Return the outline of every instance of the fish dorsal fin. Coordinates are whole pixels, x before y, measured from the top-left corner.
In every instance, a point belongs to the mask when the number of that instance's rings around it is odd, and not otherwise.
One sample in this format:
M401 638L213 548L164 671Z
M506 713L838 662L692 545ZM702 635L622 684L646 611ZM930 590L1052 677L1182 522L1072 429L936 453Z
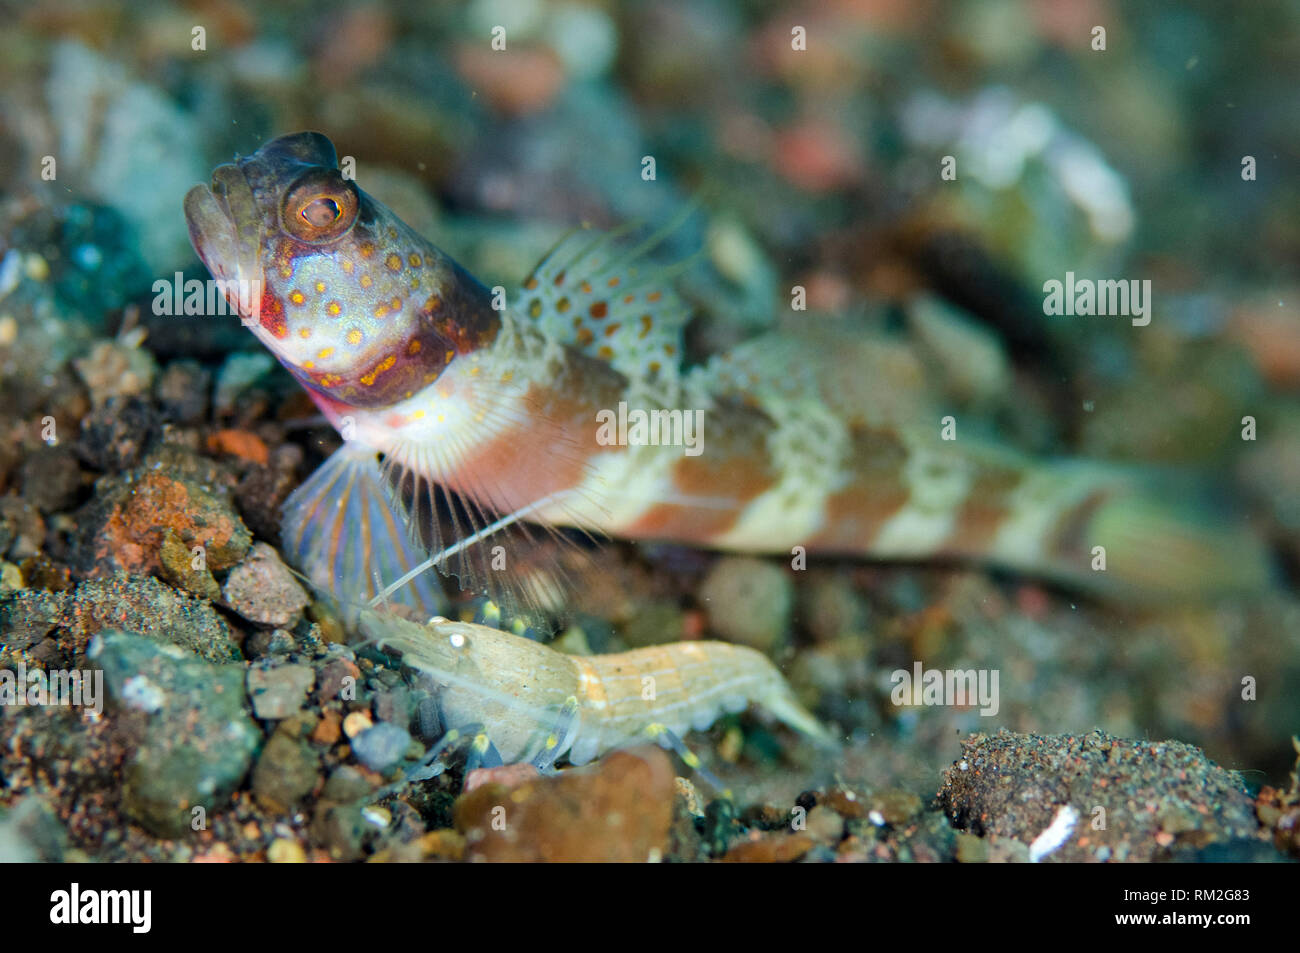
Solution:
M625 239L632 225L605 233L584 227L569 234L540 262L518 292L517 311L550 337L606 362L634 382L675 382L679 370L683 344L683 331L692 311L672 287L675 277L695 262L694 256L670 265L657 264L648 256L679 223L675 220L635 245Z

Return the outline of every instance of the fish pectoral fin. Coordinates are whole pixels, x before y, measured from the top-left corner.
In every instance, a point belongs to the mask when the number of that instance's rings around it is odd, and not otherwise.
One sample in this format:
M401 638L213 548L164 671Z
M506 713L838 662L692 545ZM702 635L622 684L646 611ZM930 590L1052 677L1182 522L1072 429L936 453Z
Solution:
M404 511L385 482L376 451L358 444L346 442L288 497L282 509L281 535L285 555L313 585L335 597L345 608L356 609L372 600L385 584L399 578L421 562L425 555L409 534ZM435 574L429 573L418 576L392 596L392 601L412 607L427 616L444 614L447 601Z
M557 632L580 578L594 578L601 567L588 548L599 543L594 532L529 521L548 507L562 507L570 491L562 490L510 511L493 506L488 480L477 496L456 491L423 476L417 467L404 462L418 454L398 444L386 457L381 471L410 528L412 545L429 554L422 565L454 578L459 589L488 598L475 621L523 635L529 630L546 636ZM475 613L460 613L461 621L469 621ZM384 581L392 584L398 575Z

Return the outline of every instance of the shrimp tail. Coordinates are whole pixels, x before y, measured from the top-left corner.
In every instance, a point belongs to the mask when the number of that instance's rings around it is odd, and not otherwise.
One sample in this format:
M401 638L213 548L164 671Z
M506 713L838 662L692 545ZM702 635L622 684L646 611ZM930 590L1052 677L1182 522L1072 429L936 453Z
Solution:
M787 685L783 684L769 697L762 699L761 706L773 717L806 736L818 746L827 750L837 750L840 745L833 733L796 700Z

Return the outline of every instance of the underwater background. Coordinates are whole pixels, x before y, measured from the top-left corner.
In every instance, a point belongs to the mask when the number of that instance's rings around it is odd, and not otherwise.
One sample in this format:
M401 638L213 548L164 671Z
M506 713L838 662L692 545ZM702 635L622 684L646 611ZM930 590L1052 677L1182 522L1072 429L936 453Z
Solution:
M1051 855L1062 860L1270 859L1300 853L1295 734L1300 733L1300 122L1300 6L1283 0L1233 5L1152 0L829 0L825 2L277 2L119 2L7 3L0 49L0 669L103 671L103 710L0 703L0 855L8 859L1020 860L1065 804L1084 816L1079 835ZM1018 574L950 562L756 558L663 544L601 543L605 573L572 592L559 647L582 655L709 637L745 644L770 656L806 706L846 740L834 756L750 715L730 715L689 743L737 795L731 805L675 762L623 753L555 781L500 775L463 794L458 768L392 798L371 799L427 749L426 698L399 665L351 642L343 618L297 580L278 555L280 504L341 442L297 384L232 316L165 313L156 285L208 278L191 246L181 203L215 166L296 130L320 130L356 165L358 183L487 285L514 286L572 226L663 225L698 203L662 250L668 261L700 255L677 285L694 310L685 360L696 363L769 330L834 325L892 341L874 399L900 413L941 408L978 432L1034 454L1128 463L1247 526L1270 547L1271 583L1246 597L1106 601ZM897 704L892 674L915 666L1000 672L996 715L972 705ZM1044 284L1068 275L1150 281L1148 316L1047 314ZM511 789L526 816L505 838L491 832L492 806Z

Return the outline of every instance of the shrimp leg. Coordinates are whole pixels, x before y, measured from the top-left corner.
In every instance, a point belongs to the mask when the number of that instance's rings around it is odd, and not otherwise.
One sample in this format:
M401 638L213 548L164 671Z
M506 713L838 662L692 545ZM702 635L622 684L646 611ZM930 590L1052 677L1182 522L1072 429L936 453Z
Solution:
M580 725L580 705L576 696L569 696L557 715L555 727L548 736L542 749L531 761L541 774L553 774L553 766L560 754L568 749L576 736Z
M732 793L718 777L702 765L698 756L672 731L661 723L653 723L645 728L646 735L662 747L672 750L695 773L726 800L732 800Z
M466 775L479 768L491 768L500 767L503 763L502 757L485 730L480 730L474 736L467 759L465 769Z
M399 788L408 783L426 780L439 776L448 766L442 759L442 755L458 744L463 743L467 738L476 743L479 737L487 738L483 731L484 726L480 724L470 724L458 729L454 728L448 730L429 750L421 761L407 772L403 779L395 784Z

